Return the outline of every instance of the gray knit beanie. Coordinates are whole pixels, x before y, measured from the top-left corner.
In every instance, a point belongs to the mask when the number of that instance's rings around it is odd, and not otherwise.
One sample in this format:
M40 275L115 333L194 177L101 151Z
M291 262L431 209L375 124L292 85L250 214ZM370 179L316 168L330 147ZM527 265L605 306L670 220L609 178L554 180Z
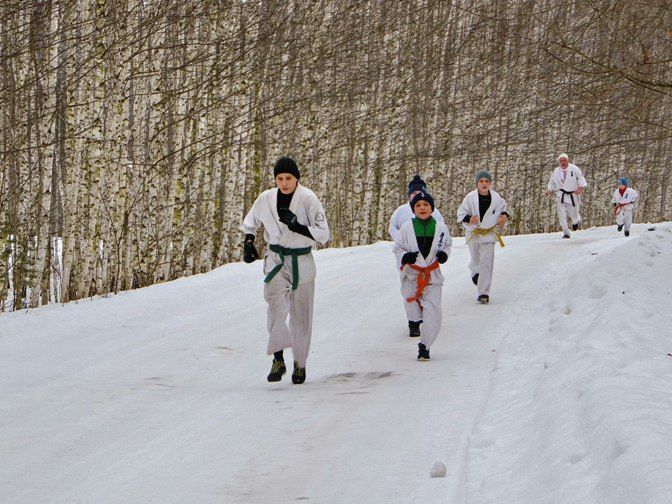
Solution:
M486 170L480 170L475 174L474 181L477 184L480 179L485 178L492 182L492 176L490 172Z

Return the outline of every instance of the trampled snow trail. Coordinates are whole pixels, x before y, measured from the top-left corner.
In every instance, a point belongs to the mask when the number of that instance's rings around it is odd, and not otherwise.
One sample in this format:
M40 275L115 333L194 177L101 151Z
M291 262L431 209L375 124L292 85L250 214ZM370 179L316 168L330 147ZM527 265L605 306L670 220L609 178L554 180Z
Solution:
M390 242L349 249L329 249L316 253L318 271L313 342L304 386L293 386L287 374L279 385L265 382L271 359L266 356L265 304L262 297L261 265L230 264L209 273L111 297L5 315L0 320L0 493L3 503L127 503L146 502L179 503L358 502L377 503L466 502L469 440L481 441L476 425L482 418L501 346L520 330L521 310L538 299L549 300L563 264L583 262L629 242L610 227L577 232L572 240L562 241L559 234L507 237L507 248L497 249L491 305L479 306L467 271L468 252L463 239L455 239L452 255L444 267L443 326L429 362L416 362L417 340L408 338ZM447 478L430 479L429 470L438 459L448 467ZM647 230L635 225L631 241Z

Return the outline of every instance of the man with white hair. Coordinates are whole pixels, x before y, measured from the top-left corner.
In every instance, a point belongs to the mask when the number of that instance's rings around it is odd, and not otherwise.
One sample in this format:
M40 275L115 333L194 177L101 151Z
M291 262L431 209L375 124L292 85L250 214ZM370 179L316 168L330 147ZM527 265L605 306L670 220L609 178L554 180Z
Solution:
M567 221L568 215L572 222L572 230L576 231L580 227L581 219L580 214L581 196L584 188L588 185L580 169L575 165L570 163L567 154L563 153L558 156L558 162L559 166L554 170L550 178L546 193L546 197L556 193L556 202L557 213L563 232L563 238L567 240L571 236Z

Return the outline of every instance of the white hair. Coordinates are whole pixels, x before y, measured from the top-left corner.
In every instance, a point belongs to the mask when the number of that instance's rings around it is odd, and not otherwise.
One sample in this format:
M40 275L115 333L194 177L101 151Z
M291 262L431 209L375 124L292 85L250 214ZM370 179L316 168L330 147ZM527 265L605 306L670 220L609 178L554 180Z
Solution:
M569 158L567 154L566 153L562 153L557 157L558 162L563 158L567 159L568 162L569 160Z

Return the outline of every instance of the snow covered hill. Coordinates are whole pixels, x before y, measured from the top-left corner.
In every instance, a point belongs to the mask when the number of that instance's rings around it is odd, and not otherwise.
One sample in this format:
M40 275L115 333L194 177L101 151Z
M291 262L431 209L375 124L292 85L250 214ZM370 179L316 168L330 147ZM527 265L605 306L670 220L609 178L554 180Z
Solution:
M304 386L267 383L266 329L260 265L230 264L211 273L98 299L0 316L0 494L2 503L283 503L668 504L672 499L672 226L667 222L648 232L646 225L635 225L630 239L610 227L580 231L570 240L561 240L559 234L507 237L505 249L497 249L491 305L477 305L467 270L468 252L463 239L454 239L453 253L444 268L444 324L429 363L416 362L416 340L409 340L389 241L352 249L329 249L317 252L318 273L313 343ZM428 477L435 461L443 461L449 470L445 478Z

